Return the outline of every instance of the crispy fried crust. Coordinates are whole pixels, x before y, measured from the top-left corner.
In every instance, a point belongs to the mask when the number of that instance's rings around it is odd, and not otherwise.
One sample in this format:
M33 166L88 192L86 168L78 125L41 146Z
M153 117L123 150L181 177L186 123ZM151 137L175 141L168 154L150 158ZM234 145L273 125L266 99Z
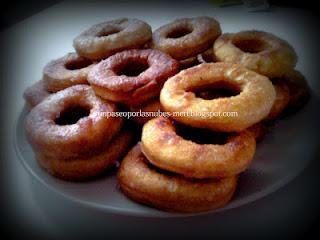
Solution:
M188 112L193 114L171 115L174 119L190 126L201 128L206 128L217 131L231 132L235 131L239 132L262 120L268 115L275 100L276 96L274 88L270 80L266 77L247 69L240 65L227 63L205 63L182 71L176 75L168 79L161 91L160 98L161 104L166 112ZM192 90L201 87L207 87L219 85L227 85L239 89L240 93L236 96L205 100L197 97ZM210 114L215 114L221 112L221 116L214 116L210 117ZM232 112L234 114L231 118L228 114Z

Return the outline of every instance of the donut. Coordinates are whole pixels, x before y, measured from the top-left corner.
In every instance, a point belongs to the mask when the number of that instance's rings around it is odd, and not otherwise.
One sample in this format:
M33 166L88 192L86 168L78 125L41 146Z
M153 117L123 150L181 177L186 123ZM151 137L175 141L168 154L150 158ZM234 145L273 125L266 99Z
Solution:
M109 100L130 106L137 106L142 104L159 95L159 94L164 82L171 76L172 76L178 72L179 65L177 61L173 59L168 55L157 50L147 49L149 50L127 50L116 54L102 61L94 67L93 67L88 76L88 80L97 95L105 99Z
M264 119L270 111L276 96L274 88L271 82L268 78L246 68L240 65L228 63L204 63L194 67L184 70L167 80L160 94L160 101L162 106L165 111L173 113L181 113L179 114L172 114L172 118L183 123L194 127L211 129L215 131L230 132L234 131L239 132ZM236 96L218 98L209 100L202 99L194 93L197 89L210 88L216 88L229 89L237 94Z
M253 31L242 31L234 34L228 33L221 35L214 43L214 53L218 61L243 64L246 67L270 78L280 77L295 67L297 60L297 56L293 48L286 41L281 39L270 33L251 30Z
M140 20L136 19L121 18L115 20L103 22L95 25L86 30L74 39L73 45L79 55L93 60L99 60L107 57L117 52L128 49L141 48L151 39L152 35L151 27L146 23Z
M152 37L152 48L160 50L170 55L175 59L180 60L189 58L195 56L211 47L214 42L221 33L220 25L214 18L206 17L197 17L195 18L186 18L178 19L159 28L153 32Z
M304 76L299 71L295 70L294 70L290 72L289 72L282 78L285 82L289 89L290 95L290 99L287 108L284 110L288 113L292 113L298 110L305 105L308 101L310 97L310 88Z
M40 165L52 175L61 179L72 181L79 181L86 180L93 177L96 177L104 173L109 169L126 154L129 149L132 142L133 136L131 132L127 130L123 130L101 149L101 151L91 156L87 156L63 160L60 159L47 157L40 154L36 154L36 158Z
M53 60L48 63L44 68L43 73L43 78L45 85L46 89L51 92L56 92L75 85L80 84L88 84L87 80L87 76L89 71L95 64L90 60L79 56L75 53L69 53L64 56L58 59Z
M117 177L121 191L129 198L137 202L163 210L173 212L196 213L223 207L230 201L235 191L237 184L237 176L232 176L227 178L217 179L188 179L178 175L158 169L149 164L146 158L142 153L139 144L129 152L121 163Z
M241 173L248 167L252 160L256 149L256 143L252 134L245 131L238 133L230 134L216 143L211 143L214 133L207 130L200 131L200 129L189 129L185 127L179 129L169 118L160 117L148 121L143 127L141 141L141 148L143 153L152 164L162 169L177 173L190 178L216 178L229 177ZM205 142L195 142L200 140L202 141L207 138L210 138ZM186 134L185 131L192 131ZM197 135L197 139L193 138Z
M27 137L35 153L51 158L64 159L79 157L89 154L100 149L102 145L110 141L118 132L123 122L121 118L111 118L105 116L106 113L117 111L117 107L112 103L104 101L96 97L92 88L86 85L77 85L58 92L48 97L32 109L26 118L25 128Z
M146 122L156 117L150 113L155 113L161 111L162 111L160 102L158 98L157 98L150 101L144 105L137 107L130 107L130 111L133 112L141 112L141 114L150 114L144 117L142 116L137 116L132 119L137 123L141 125L145 124Z
M280 115L287 106L289 104L290 98L290 93L289 89L287 85L283 79L273 79L272 82L276 92L276 98L274 103L268 115L265 119L266 120L273 120L280 116Z
M50 95L53 94L45 88L44 80L40 80L38 81L29 87L25 90L23 96L26 102L28 108L31 109L42 101Z

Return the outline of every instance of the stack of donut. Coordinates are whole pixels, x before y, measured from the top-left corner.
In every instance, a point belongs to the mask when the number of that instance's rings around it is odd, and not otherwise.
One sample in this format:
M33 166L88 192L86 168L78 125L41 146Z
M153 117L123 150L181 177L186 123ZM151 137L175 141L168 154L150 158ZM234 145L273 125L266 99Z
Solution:
M297 56L293 48L285 41L269 33L258 31L244 31L232 34L221 34L220 24L212 17L181 18L152 31L148 24L140 20L123 18L94 25L75 38L73 43L76 53L69 53L63 57L50 62L44 67L43 78L25 91L24 96L30 111L26 119L26 133L39 164L54 176L70 181L85 180L102 175L117 162L122 161L117 176L121 191L134 201L168 211L181 212L200 212L222 207L231 200L236 190L239 175L249 167L255 155L257 141L263 139L269 124L287 112L294 112L303 106L309 98L309 87L302 74L294 69L297 61ZM110 115L119 111L168 112L170 117L135 117L133 122ZM136 145L128 152L140 130L139 125L143 126L141 137ZM237 113L231 117L223 113ZM214 116L209 113L222 113Z

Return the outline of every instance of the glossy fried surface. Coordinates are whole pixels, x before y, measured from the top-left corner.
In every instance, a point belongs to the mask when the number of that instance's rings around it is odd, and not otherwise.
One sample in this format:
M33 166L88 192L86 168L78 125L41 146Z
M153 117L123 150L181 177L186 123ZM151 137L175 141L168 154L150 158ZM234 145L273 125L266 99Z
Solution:
M163 210L175 212L199 212L211 210L217 208L222 207L228 203L232 197L237 185L237 176L219 179L208 179L200 180L188 179L181 176L162 171L150 166L142 153L138 144L129 152L122 162L118 174L118 181L122 192L130 198L137 202L158 208Z
M171 115L175 120L194 127L202 128L206 128L217 131L233 132L234 131L239 132L264 119L268 114L275 100L276 96L274 88L270 80L266 77L247 69L240 65L227 63L205 63L182 71L166 81L160 95L161 104L166 112L176 112L193 113L193 115L181 114ZM218 86L229 87L239 90L239 94L235 96L218 98L210 100L203 99L196 96L193 89ZM230 113L235 114L230 117Z
M136 19L121 18L115 20L103 22L95 25L86 30L74 39L73 45L79 55L86 57L93 60L99 60L107 57L117 52L128 49L141 48L151 39L152 35L151 27L146 23L140 20Z
M214 18L206 17L197 17L195 18L186 18L178 19L159 28L153 32L152 41L152 48L160 50L168 54L174 58L178 60L186 59L195 56L200 53L211 47L213 43L216 39L221 33L220 25Z
M295 67L297 60L297 56L293 48L285 41L270 33L252 30L253 31L242 31L234 34L228 33L222 35L214 42L214 53L218 61L242 64L243 65L248 68L271 78L280 77Z
M143 128L141 142L141 148L144 154L151 163L159 168L178 173L186 177L197 178L210 178L225 177L234 175L244 171L248 167L252 160L256 149L256 143L254 137L249 133L245 131L228 136L226 143L220 144L199 144L190 140L186 140L177 134L173 121L168 118L160 117L151 120L146 123Z

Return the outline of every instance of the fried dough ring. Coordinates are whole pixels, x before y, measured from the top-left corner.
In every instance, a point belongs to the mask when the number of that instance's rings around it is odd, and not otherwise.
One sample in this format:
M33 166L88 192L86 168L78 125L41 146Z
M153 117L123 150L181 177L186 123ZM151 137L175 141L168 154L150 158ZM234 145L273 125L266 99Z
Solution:
M146 112L146 113L162 111L161 105L159 100L158 98L149 102L142 106L136 107L130 107L130 111L133 112L137 112L141 111L141 113ZM133 118L134 121L139 124L142 125L144 124L155 117L151 116L144 117L142 116L138 116Z
M171 76L178 72L178 62L170 57L170 56L157 50L148 49L146 50L129 50L118 53L101 62L95 66L89 74L88 79L96 94L105 99L131 106L141 105L151 99L159 95L159 94L164 82Z
M43 78L45 85L46 89L51 92L56 92L75 85L80 84L88 84L87 80L87 76L89 71L95 64L90 60L79 56L75 53L69 53L64 56L58 59L53 60L48 63L44 68L43 73Z
M117 107L113 104L102 100L96 97L91 87L84 85L76 85L53 94L32 109L26 118L26 125L25 125L27 136L35 152L44 156L51 158L64 159L78 157L82 156L97 150L109 141L118 133L123 122L121 118L108 118L101 114L102 113L117 111ZM88 116L80 118L76 123L71 124L62 122L58 122L65 113L73 113L75 108L80 108L80 110L88 112Z
M241 173L248 167L252 160L255 152L256 144L254 137L249 133L245 131L229 136L226 143L222 145L214 144L199 144L183 138L176 133L176 129L173 123L169 118L160 117L149 121L143 126L141 141L141 148L144 154L152 164L162 169L177 173L190 178L216 178L227 177Z
M137 19L133 19L121 18L115 20L103 22L95 25L86 30L74 39L73 45L79 55L86 57L93 60L99 60L108 57L115 53L123 50L130 49L140 48L151 39L152 35L151 27L146 23Z
M172 114L172 118L187 125L200 128L206 128L217 131L231 132L235 131L239 132L264 119L268 114L275 100L275 90L270 80L266 77L258 74L239 65L227 63L205 63L182 71L166 81L160 95L160 101L165 111L172 112L192 112L193 116L185 114L179 115ZM208 100L200 99L191 91L199 87L218 86L222 84L224 86L235 88L241 92L235 96ZM233 117L224 116L223 112L233 112L238 114ZM204 117L205 113L208 115L219 112L223 115L214 117Z
M280 116L280 115L287 106L289 104L290 98L290 93L289 89L287 85L283 79L273 79L272 81L276 92L276 98L274 103L268 115L265 119L266 120L273 120Z
M299 71L295 70L294 70L284 75L283 79L288 87L289 88L290 96L290 100L288 105L286 109L287 112L295 112L307 103L310 97L310 88L305 78Z
M56 177L66 180L74 181L85 180L102 174L111 167L126 154L129 149L133 139L133 135L130 131L126 130L121 130L121 132L112 139L110 143L103 147L100 152L96 153L92 156L82 157L64 160L42 156L41 154L36 154L36 158L41 166L45 169L51 174Z
M146 158L142 153L138 144L129 152L122 162L118 174L118 181L121 189L124 194L135 201L164 210L174 212L187 212L191 213L207 211L225 206L231 199L235 191L237 183L237 176L233 176L221 179L213 179L197 180L187 179L181 176L164 172L149 165Z
M195 18L186 18L178 19L159 28L153 32L152 40L152 48L160 50L168 54L174 58L178 60L186 59L195 56L200 53L211 47L213 43L216 39L221 33L220 25L214 18L206 17L197 17Z
M259 31L242 31L234 34L227 33L220 36L214 43L214 53L218 61L236 63L242 64L246 67L270 78L280 77L295 67L297 60L297 56L293 48L286 41L281 39L270 33Z
M26 102L28 108L31 109L37 105L41 102L46 98L52 94L52 93L47 90L46 88L43 80L40 80L38 81L29 87L25 90L23 95Z

